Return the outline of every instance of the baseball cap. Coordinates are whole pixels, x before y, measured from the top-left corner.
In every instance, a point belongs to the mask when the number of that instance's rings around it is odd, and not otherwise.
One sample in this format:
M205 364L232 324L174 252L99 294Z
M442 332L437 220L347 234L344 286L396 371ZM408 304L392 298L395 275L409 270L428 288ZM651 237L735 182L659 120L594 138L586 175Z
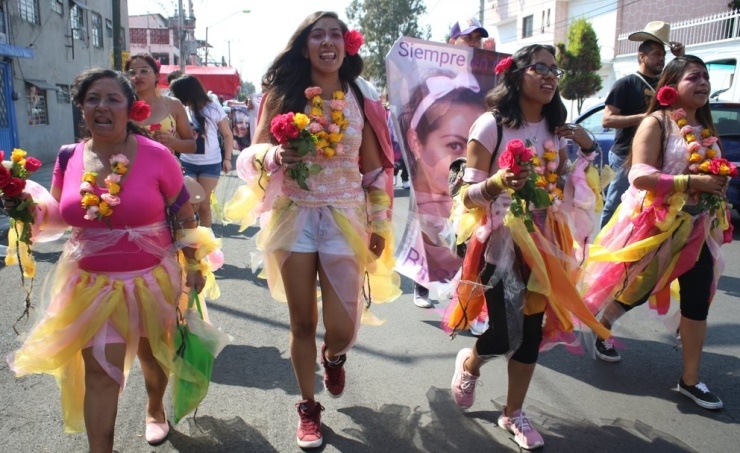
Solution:
M478 30L482 37L487 38L489 35L487 31L481 24L479 20L474 17L461 20L454 23L450 31L450 38L455 39L462 35L468 35Z

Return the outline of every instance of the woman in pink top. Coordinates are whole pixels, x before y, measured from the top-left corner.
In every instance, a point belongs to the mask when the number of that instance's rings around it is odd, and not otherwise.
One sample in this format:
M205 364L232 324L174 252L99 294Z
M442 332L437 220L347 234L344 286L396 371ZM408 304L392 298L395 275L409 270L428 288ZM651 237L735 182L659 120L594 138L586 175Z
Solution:
M244 201L251 199L260 203L256 210L250 210L248 201L239 217L248 217L241 225L246 226L260 213L261 229L256 243L263 254L266 276L273 297L287 301L290 315L290 352L302 399L297 405L300 422L297 434L298 446L305 448L319 447L323 442L320 415L323 408L314 398L314 378L317 349L315 340L318 317L317 278L321 291L323 318L326 332L320 355L326 389L332 397L339 397L344 390L346 353L355 341L362 313L361 290L365 273L369 272L373 301L389 300L399 295L399 277L392 272L392 229L389 221L392 187L393 154L383 108L374 89L359 77L363 67L362 59L357 52L361 42L361 34L349 31L334 12L317 12L304 20L268 70L263 80L265 94L254 145L243 152L237 162L238 174L250 184L240 189L238 195ZM349 120L337 145L318 144L322 151L301 158L290 146L279 146L270 131L271 119L287 112L307 113L326 130L340 129L337 119L341 117ZM289 170L302 161L321 166L321 171L309 175L306 180L307 190L289 176ZM226 207L225 214L233 214L238 198Z
M163 442L169 431L163 401L169 373L176 371L176 357L172 342L177 320L175 306L182 292L183 266L187 285L200 292L204 286L204 269L196 259L205 251L184 233L194 233L195 224L178 162L166 147L150 139L129 119L136 97L133 88L124 73L94 67L77 76L73 92L74 102L82 111L90 138L77 144L71 153L62 152L55 165L50 195L34 196L44 217L35 223L44 229L73 227L59 263L50 275L44 300L43 318L36 324L21 348L8 357L11 369L19 376L34 373L47 373L56 377L61 389L66 432L87 431L91 452L112 452L118 398L135 357L139 358L147 389L146 439L151 445ZM176 213L174 222L178 240L191 245L181 249L182 266L166 216L166 209Z

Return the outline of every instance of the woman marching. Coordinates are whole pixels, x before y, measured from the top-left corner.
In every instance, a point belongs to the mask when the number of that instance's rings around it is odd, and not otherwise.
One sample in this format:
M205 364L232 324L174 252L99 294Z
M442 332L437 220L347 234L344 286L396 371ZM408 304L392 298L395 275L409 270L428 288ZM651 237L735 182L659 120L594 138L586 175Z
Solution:
M207 269L200 258L216 247L209 232L196 228L178 162L167 148L152 140L134 121L142 121L150 109L141 101L136 101L134 89L123 73L101 68L91 68L77 75L72 98L82 112L88 134L87 139L60 152L54 170L50 193L32 187L34 200L38 205L36 225L44 231L72 226L72 233L57 265L46 281L41 317L20 348L8 357L10 368L19 376L35 373L55 375L60 388L66 432L86 431L91 453L112 452L119 397L134 360L138 357L144 377L147 394L145 439L152 445L164 442L170 432L163 401L169 374L176 371L177 363L173 338L176 326L176 305L183 291L183 268L186 274L185 283L199 292L204 288ZM183 245L179 262L171 228L165 217L166 208L173 215L177 242Z
M323 318L326 334L319 355L324 371L324 386L331 397L340 397L344 389L346 354L356 340L363 309L361 294L364 278L368 278L373 302L392 300L400 294L400 279L392 270L392 228L389 220L392 190L393 153L383 107L373 87L359 77L364 65L358 52L363 36L351 30L332 12L317 12L306 18L269 68L263 80L263 109L255 136L256 143L242 153L236 163L240 177L248 182L225 207L226 218L242 218L244 228L260 215L261 230L257 238L257 246L263 253L265 273L272 296L279 300L287 300L290 320L290 354L301 395L297 407L300 420L296 434L299 447L310 448L322 445L321 417L322 405L314 399L314 377L317 352L316 333L318 319L317 278L321 292ZM286 144L279 145L279 117L311 119L308 129L317 136L316 150L301 157L297 149ZM257 210L249 209L257 202Z
M559 95L557 80L563 73L555 64L554 48L548 46L531 45L521 49L498 65L496 71L502 82L487 95L486 104L493 112L483 113L471 127L467 149L467 164L460 196L467 211L460 223L467 231L459 230L462 239L470 238L467 255L480 250L477 260L483 264L475 284L487 288L483 296L490 318L490 326L477 340L474 348L463 348L457 355L451 387L455 402L462 408L470 408L474 402L474 392L483 364L495 356L508 355L508 393L498 425L512 433L517 444L526 450L544 446L543 439L526 417L522 408L535 368L541 344L564 341L564 334L572 330L571 314L576 316L603 337L610 335L595 319L577 293L578 265L574 258L573 237L566 208L573 201L564 196L560 179L567 171L566 138L574 140L581 148L581 159L594 152L597 145L583 129L564 125L566 110ZM515 214L514 192L533 184L531 172L536 172L537 186L545 190L546 207L536 209L518 204L519 209L531 210L531 224ZM447 327L455 329L463 328L478 315L461 296L457 305L446 316ZM528 152L532 160L522 161L520 170L504 164L502 156L516 150ZM458 298L465 283L461 281L458 287Z
M664 69L653 101L633 140L629 174L630 187L616 213L597 237L590 251L586 268L585 301L596 310L604 309L606 319L613 321L625 311L650 299L650 307L665 315L670 307L671 285L676 279L679 285L680 319L678 327L683 352L683 371L678 381L677 390L705 409L720 409L724 404L700 379L699 372L702 349L706 333L708 311L724 266L720 245L732 241L732 227L724 198L731 177L738 175L735 166L723 159L708 101L711 90L707 68L701 59L689 55L675 58Z

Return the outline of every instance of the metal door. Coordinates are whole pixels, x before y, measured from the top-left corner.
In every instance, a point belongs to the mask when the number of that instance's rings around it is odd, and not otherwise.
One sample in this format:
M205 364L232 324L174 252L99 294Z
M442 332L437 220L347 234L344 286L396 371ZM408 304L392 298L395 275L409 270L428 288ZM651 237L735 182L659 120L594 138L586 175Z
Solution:
M12 99L12 72L10 63L6 62L0 62L0 150L4 150L7 157L13 149L18 146L18 142L14 103Z

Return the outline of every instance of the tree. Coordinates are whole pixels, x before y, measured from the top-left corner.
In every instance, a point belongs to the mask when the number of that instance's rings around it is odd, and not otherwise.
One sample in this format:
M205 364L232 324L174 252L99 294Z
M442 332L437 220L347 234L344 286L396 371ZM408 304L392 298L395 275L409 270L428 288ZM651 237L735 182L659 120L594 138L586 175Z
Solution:
M427 39L431 36L430 26L421 27L416 20L427 12L424 0L352 0L346 11L351 23L362 31L365 39L365 45L361 50L365 64L364 75L371 79L380 86L385 86L386 82L385 57L399 37L406 36Z
M733 10L740 10L740 0L734 0L728 3L728 7Z
M557 44L558 50L557 62L559 67L565 71L565 75L559 82L560 92L563 98L577 101L577 110L580 115L584 100L599 91L602 87L602 80L597 72L601 67L601 56L597 37L590 23L584 19L578 19L569 27L567 48L562 42Z

